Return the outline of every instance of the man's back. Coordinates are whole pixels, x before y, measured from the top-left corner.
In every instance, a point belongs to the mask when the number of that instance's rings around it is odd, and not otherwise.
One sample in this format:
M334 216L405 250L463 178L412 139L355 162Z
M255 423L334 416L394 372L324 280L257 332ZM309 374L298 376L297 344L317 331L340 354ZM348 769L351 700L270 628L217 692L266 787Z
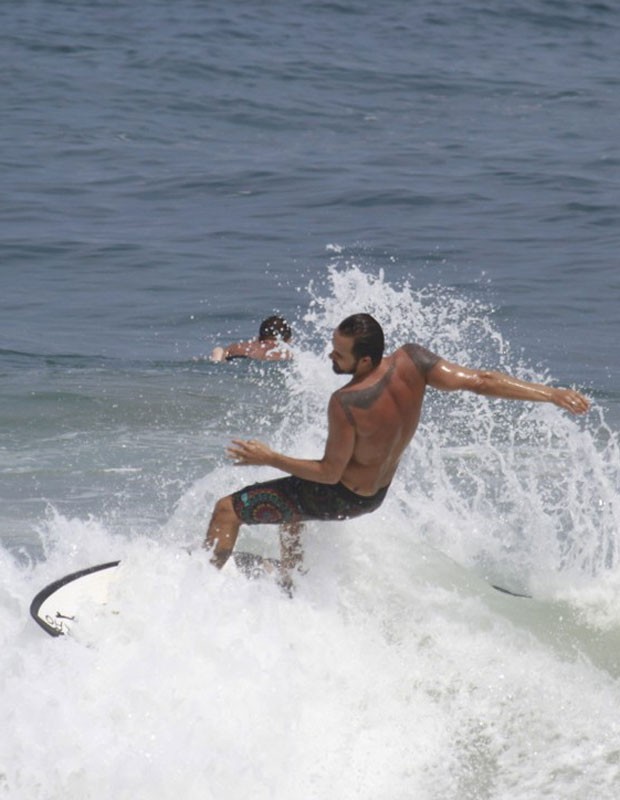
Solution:
M371 495L391 482L403 452L413 437L419 422L426 385L426 373L438 361L437 357L416 345L405 345L390 356L383 358L381 364L359 382L348 385L335 393L348 421L355 429L355 443L352 456L342 476L343 482L354 491L366 495Z
M256 340L244 341L230 344L226 347L216 347L212 352L210 359L215 362L228 361L239 358L244 358L263 361L274 361L287 360L291 358L291 350L283 346L281 340L271 339L267 340Z

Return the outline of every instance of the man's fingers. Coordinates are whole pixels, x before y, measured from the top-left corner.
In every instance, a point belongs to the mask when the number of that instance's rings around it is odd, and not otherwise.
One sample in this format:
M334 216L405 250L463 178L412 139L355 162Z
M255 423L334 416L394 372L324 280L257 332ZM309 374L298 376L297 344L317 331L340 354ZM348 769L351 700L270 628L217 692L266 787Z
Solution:
M574 414L581 414L587 412L590 406L590 403L588 399L580 393L573 390L564 390L562 406Z
M240 441L234 441L232 445L227 448L227 452L228 456L237 461L237 463L242 463L245 458L245 450L243 446L244 443Z
M254 445L258 443L254 440L233 440L231 445L227 448L227 452L230 457L235 460L237 465L246 464L250 464L254 462L256 458L256 454Z

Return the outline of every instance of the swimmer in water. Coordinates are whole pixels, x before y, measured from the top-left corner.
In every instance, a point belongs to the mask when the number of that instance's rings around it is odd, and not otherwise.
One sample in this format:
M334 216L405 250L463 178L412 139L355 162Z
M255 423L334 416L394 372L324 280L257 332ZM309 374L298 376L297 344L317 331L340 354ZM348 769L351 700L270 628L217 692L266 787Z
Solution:
M260 325L258 337L252 340L233 343L225 347L215 347L209 359L213 362L229 361L238 358L245 358L263 361L274 361L287 360L292 357L289 345L292 338L292 331L290 326L283 317L275 315L267 318Z

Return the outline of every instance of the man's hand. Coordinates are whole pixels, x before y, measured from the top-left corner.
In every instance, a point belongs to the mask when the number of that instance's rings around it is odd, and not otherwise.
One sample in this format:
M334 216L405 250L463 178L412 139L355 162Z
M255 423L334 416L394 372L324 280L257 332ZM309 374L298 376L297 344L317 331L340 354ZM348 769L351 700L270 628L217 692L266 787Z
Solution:
M553 390L552 401L558 406L565 409L574 414L582 414L588 411L590 405L590 401L585 396L573 389L557 388Z
M229 456L233 459L236 465L263 465L267 466L271 465L274 453L267 445L256 440L233 440L232 444L228 447L227 452Z

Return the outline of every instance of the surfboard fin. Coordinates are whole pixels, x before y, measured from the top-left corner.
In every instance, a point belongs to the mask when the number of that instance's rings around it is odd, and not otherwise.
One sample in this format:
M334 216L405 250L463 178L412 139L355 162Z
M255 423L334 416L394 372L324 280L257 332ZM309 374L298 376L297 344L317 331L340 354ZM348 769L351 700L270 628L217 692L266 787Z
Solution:
M529 599L533 599L531 595L523 593L516 592L500 586L492 584L492 588L496 589L498 591L511 596L521 598Z

